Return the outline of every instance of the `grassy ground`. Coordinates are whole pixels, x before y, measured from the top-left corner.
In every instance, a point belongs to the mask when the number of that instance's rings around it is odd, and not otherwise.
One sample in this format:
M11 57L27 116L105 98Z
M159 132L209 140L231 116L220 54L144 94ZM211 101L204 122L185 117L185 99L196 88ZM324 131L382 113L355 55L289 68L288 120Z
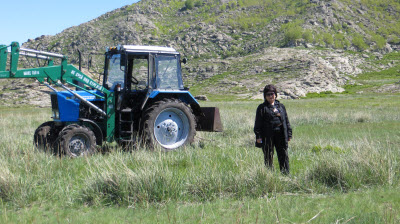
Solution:
M225 130L223 133L197 133L196 141L192 146L169 153L158 151L152 152L142 149L131 152L124 152L116 148L107 153L79 159L59 158L33 150L32 135L37 126L50 118L49 109L17 108L0 108L0 223L30 222L60 222L118 223L122 222L169 223L213 223L217 222L240 223L269 223L274 222L293 223L398 223L400 219L399 173L400 169L400 117L398 111L400 107L399 95L343 95L335 97L315 98L282 102L286 105L294 133L294 139L290 142L289 151L291 174L286 176L279 174L277 160L274 171L266 169L263 164L261 150L254 148L254 136L252 129L258 101L203 103L204 106L219 106Z

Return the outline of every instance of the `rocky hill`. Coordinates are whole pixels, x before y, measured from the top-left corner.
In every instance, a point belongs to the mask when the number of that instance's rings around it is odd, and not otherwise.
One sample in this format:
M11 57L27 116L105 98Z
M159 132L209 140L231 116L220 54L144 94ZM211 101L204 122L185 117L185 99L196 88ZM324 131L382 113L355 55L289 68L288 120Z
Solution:
M278 84L283 98L298 98L310 92L319 92L323 91L342 92L344 84L351 82L352 77L363 72L386 69L397 65L396 63L376 65L373 61L378 60L388 53L400 50L400 3L395 0L378 1L372 0L351 1L347 0L216 0L142 0L137 3L120 8L81 25L69 28L54 36L42 36L24 43L24 47L47 50L68 55L72 63L77 63L77 50L83 51L85 67L90 57L97 70L101 70L103 62L102 56L92 54L102 53L106 47L121 44L152 45L172 46L190 59L188 65L184 68L185 82L196 93L229 94L245 98L258 98L260 89L267 83Z

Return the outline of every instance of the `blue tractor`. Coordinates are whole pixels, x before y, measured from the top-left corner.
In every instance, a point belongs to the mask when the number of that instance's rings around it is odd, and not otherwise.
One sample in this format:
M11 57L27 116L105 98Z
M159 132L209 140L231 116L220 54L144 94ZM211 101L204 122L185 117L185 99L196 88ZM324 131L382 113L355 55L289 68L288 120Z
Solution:
M166 150L174 150L194 141L196 131L208 131L219 132L223 130L218 107L201 107L184 85L182 79L181 64L186 62L175 49L168 47L142 46L126 45L108 48L105 54L105 64L102 85L84 74L73 66L67 63L67 57L58 54L22 48L14 41L10 46L0 45L0 78L35 78L53 90L50 94L53 120L44 123L37 128L34 135L34 142L37 148L44 149L74 157L88 155L96 151L96 146L102 145L104 141L111 142L115 141L123 147L128 148L140 142L146 144L151 148L160 147ZM48 66L44 67L17 70L18 59L20 55L37 58L48 61ZM54 65L53 58L61 59L60 65ZM11 68L7 69L7 54L11 56L9 62ZM57 91L53 86L62 87L66 91ZM78 90L71 90L73 86ZM11 51L6 50L10 47Z

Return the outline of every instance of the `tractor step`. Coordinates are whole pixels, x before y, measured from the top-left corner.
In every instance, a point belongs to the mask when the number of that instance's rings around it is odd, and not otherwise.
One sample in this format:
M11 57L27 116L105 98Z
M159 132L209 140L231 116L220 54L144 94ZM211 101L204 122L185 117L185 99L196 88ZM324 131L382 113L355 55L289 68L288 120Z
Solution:
M132 109L130 108L124 108L126 109L122 109L119 114L119 121L118 130L119 136L121 140L119 141L128 142L133 142L133 135L132 137L133 131L133 120Z
M134 132L130 131L121 131L121 134L132 134Z
M120 139L119 142L122 143L131 143L134 141L130 139Z

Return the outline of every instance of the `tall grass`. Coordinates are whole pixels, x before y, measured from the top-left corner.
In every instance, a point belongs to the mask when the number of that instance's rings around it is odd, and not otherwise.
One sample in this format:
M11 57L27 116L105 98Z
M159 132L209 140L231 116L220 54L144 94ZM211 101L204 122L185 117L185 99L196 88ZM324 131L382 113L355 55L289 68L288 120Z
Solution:
M290 143L289 152L291 171L289 176L281 175L275 160L275 171L264 168L261 150L254 148L254 135L252 131L256 106L261 102L235 102L201 103L204 106L217 104L220 108L224 129L224 133L210 133L198 132L195 143L188 147L167 153L160 150L150 151L143 148L130 152L126 152L112 145L110 152L86 158L71 159L55 157L46 153L35 151L32 144L32 133L40 123L46 121L50 114L49 109L11 108L0 108L0 205L13 209L39 205L53 205L57 207L72 208L83 206L119 206L133 208L172 202L185 203L209 203L220 200L254 200L276 194L302 194L307 195L355 192L377 187L396 190L399 186L399 173L400 117L397 112L400 103L395 96L340 96L336 98L283 101L286 106L294 132L294 138Z

